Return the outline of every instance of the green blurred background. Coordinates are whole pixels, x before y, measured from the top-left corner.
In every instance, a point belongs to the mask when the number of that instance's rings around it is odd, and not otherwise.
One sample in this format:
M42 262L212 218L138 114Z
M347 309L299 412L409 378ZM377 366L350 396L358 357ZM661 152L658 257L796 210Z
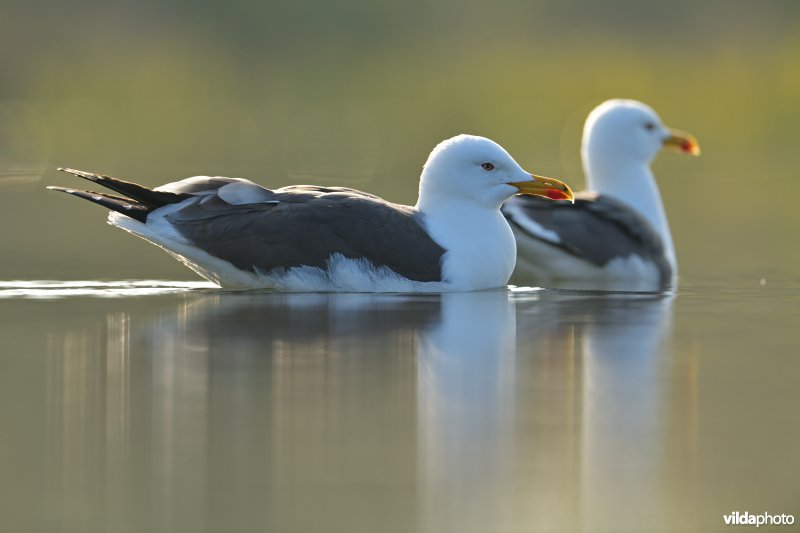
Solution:
M800 2L731 0L648 2L408 0L401 2L295 0L291 2L117 1L28 2L4 0L0 20L0 202L1 279L52 279L195 278L189 271L152 246L107 226L102 209L43 189L46 184L82 185L77 179L54 171L59 165L97 171L152 185L200 174L246 177L271 187L294 183L342 184L371 191L398 202L414 203L420 167L438 141L462 132L487 136L501 143L529 170L566 179L578 189L584 184L578 150L583 119L593 106L612 97L636 98L652 105L668 125L695 133L705 153L698 159L667 153L654 164L672 225L684 279L797 278L800 265L797 162L800 114Z

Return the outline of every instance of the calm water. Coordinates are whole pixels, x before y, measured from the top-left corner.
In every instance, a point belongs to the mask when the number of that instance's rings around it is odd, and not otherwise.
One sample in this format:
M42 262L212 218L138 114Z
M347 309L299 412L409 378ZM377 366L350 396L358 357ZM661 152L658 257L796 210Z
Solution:
M800 340L800 286L756 281L727 286L689 284L676 296L626 295L537 290L498 291L441 295L392 295L223 293L193 283L0 282L0 527L1 531L160 532L329 532L725 531L722 515L736 511L800 514Z

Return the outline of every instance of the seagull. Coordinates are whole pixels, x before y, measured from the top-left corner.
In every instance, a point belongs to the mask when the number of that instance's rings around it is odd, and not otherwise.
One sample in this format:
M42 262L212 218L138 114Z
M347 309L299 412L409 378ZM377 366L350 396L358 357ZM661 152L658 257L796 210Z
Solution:
M574 204L563 202L542 202L535 198L511 198L501 210L512 226L518 246L517 266L511 279L514 284L552 287L640 291L661 291L673 286L677 275L675 251L666 215L650 164L662 148L671 148L686 154L700 155L699 143L692 135L666 127L652 108L638 101L616 99L603 102L589 114L583 131L582 156L588 190L576 194Z
M481 290L505 286L514 268L517 253L513 232L499 210L502 203L514 194L532 194L554 199L573 199L572 191L564 182L527 173L499 144L480 136L460 135L437 144L424 165L420 179L418 202L414 207L387 202L375 195L350 188L296 185L270 190L246 179L202 176L191 177L152 189L112 177L66 168L59 168L118 193L112 194L62 187L48 187L110 208L109 223L159 246L202 277L222 287L307 292L425 292Z

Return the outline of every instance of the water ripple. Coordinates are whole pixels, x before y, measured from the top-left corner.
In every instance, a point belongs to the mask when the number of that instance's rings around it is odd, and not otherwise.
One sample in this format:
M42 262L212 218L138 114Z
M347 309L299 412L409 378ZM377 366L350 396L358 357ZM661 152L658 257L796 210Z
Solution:
M182 292L200 289L213 289L218 287L212 283L200 281L131 280L113 281L79 280L64 281L56 280L28 280L24 281L0 281L0 299L9 298L51 299L71 297L90 297L109 298L158 295Z

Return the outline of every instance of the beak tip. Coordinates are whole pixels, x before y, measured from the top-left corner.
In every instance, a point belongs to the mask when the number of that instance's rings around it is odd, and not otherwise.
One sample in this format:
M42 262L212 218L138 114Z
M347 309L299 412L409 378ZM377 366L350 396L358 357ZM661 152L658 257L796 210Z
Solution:
M688 155L699 156L701 152L699 144L694 136L688 133L678 130L668 129L669 135L663 142L665 147L669 148Z
M681 142L681 149L686 153L691 155L696 156L700 155L701 150L700 149L699 144L692 140L688 139Z
M574 203L574 196L571 190L565 185L563 188L557 189L548 189L545 194L549 199L554 200L568 200Z
M571 200L574 204L574 199L573 192L567 184L559 180L536 175L530 175L532 179L521 182L513 182L509 184L518 188L520 194L526 194L543 197L553 200Z

